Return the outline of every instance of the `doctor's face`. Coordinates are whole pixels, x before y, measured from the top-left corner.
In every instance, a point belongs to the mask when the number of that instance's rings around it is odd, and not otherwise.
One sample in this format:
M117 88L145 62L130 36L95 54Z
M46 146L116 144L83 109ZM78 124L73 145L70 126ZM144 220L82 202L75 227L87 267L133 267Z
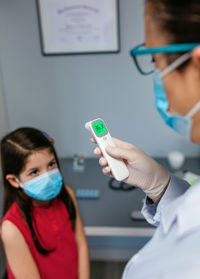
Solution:
M175 114L186 115L191 109L200 99L200 48L196 48L193 52L192 57L188 63L183 67L175 70L171 72L163 78L163 81L165 90L169 104L169 108L168 110L171 114ZM146 47L155 47L173 44L171 36L167 30L161 30L159 25L156 22L153 15L154 12L150 4L147 4L145 11L145 41ZM153 56L155 63L155 67L161 71L165 69L173 61L169 61L169 54L154 54ZM200 111L194 115L193 120L192 134L191 137L193 142L200 143Z

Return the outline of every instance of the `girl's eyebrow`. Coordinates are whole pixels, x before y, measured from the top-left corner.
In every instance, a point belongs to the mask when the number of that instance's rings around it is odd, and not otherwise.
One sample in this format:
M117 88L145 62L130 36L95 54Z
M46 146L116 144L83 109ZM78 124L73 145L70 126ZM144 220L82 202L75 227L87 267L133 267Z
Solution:
M34 166L36 167L33 167L29 169L26 170L26 173L32 172L34 170L39 169L39 166ZM48 164L52 162L52 161L56 161L55 157L53 155L52 157L49 161Z
M56 160L54 156L49 160L49 163L53 161L57 161Z

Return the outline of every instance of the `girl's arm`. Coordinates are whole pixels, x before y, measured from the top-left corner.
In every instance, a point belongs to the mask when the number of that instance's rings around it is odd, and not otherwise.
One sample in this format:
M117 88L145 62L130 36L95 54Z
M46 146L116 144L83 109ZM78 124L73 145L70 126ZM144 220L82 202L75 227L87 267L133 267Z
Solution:
M76 214L75 233L76 240L78 247L78 258L79 262L78 271L78 279L89 279L90 277L90 272L89 255L89 251L87 242L85 234L84 229L79 212L77 202L75 195L73 191L69 186L65 186L73 201L76 209Z
M14 276L17 279L40 279L40 277L38 269L35 263L29 250L28 246L19 230L17 228L14 224L7 220L6 220L2 223L1 230L1 235L6 255L7 260Z

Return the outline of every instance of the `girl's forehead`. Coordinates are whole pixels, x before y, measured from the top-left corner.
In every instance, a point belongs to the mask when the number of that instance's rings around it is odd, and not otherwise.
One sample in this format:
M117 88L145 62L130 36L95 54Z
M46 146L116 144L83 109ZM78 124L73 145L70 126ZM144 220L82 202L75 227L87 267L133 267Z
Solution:
M49 148L44 148L46 149L43 149L35 151L28 156L25 162L25 168L28 168L32 166L32 165L41 164L48 162L53 159L55 159L55 157L53 153L51 152Z

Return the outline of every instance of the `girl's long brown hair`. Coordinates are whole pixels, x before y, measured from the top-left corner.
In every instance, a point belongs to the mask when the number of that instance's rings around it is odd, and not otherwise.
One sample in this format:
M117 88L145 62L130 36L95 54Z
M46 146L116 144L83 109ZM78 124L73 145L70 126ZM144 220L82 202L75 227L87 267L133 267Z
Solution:
M54 155L59 169L60 167L57 155L53 145L44 133L39 130L34 128L24 127L25 128L20 128L10 133L4 137L1 141L1 157L2 175L4 188L3 195L3 216L5 215L14 202L17 202L23 216L28 225L32 235L34 243L38 251L43 254L46 254L50 252L43 247L37 237L34 229L32 217L31 213L32 209L32 199L24 193L24 191L20 188L14 188L6 179L6 174L13 174L17 177L23 169L25 165L27 158L32 154L42 149L48 148L50 152ZM62 200L68 210L73 229L74 229L75 225L76 214L75 207L71 198L64 187L64 183L60 193L57 197Z

